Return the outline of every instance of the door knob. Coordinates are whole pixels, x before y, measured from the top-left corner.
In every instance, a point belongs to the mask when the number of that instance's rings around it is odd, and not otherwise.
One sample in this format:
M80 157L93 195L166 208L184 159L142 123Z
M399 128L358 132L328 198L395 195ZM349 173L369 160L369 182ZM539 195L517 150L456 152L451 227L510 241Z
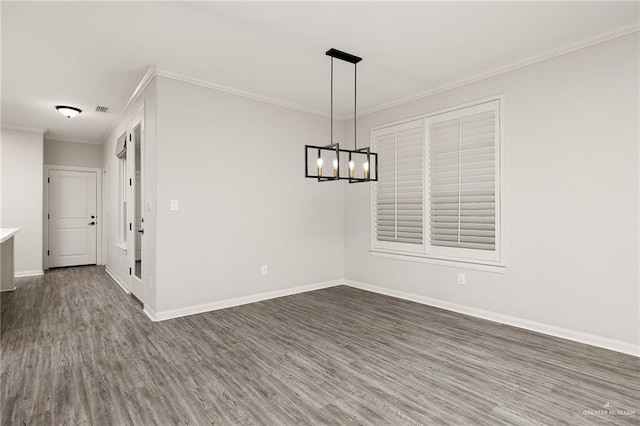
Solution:
M94 225L97 223L95 222L90 222L89 225Z

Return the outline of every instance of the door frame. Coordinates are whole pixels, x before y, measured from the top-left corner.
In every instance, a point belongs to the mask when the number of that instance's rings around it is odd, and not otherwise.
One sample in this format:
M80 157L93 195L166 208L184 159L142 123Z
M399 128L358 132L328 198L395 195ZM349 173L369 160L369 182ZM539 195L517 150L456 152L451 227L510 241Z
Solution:
M136 126L140 126L140 139L132 142L130 138L127 150L131 149L134 155L127 154L127 176L130 182L127 200L127 217L130 222L130 227L127 242L127 256L129 264L130 272L128 283L131 294L135 296L144 306L146 299L146 291L144 271L145 263L144 235L141 235L140 242L142 247L141 252L141 277L139 278L135 275L136 257L136 236L137 232L135 224L136 191L137 187L136 176L136 162L135 147L138 143L140 147L140 164L141 168L140 187L141 198L140 213L143 219L146 214L146 196L145 187L146 157L145 153L146 145L146 125L145 106L143 103L130 119L127 131L127 138L134 134ZM140 297L134 293L134 286L140 286Z
M102 236L104 213L102 210L102 169L98 168L51 165L44 165L43 188L43 196L44 194L43 206L43 270L49 270L48 252L49 250L49 228L48 224L49 204L49 170L92 172L96 173L96 204L97 225L96 230L96 265L103 265L102 258Z

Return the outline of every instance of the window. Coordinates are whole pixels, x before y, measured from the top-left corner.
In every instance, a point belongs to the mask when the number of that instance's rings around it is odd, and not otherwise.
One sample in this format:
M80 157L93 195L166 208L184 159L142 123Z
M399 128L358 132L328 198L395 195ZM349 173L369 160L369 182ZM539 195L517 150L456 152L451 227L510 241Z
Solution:
M500 158L500 101L496 99L431 115L412 121L372 130L372 143L379 156L379 181L372 186L372 251L417 257L494 265L501 265Z
M423 158L424 142L423 119L382 129L374 133L375 148L378 153L378 181L374 188L376 207L375 228L378 247L413 252L424 252L423 216L424 212L424 163Z

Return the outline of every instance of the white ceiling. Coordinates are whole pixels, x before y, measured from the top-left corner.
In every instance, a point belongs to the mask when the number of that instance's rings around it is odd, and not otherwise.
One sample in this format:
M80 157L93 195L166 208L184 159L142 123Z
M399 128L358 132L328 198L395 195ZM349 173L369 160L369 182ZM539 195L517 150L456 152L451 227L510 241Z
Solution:
M2 124L47 129L47 138L96 142L118 116L148 66L152 64L223 85L319 111L329 111L329 59L323 54L331 46L365 58L358 66L359 110L366 110L450 83L562 44L638 20L639 2L386 2L331 3L288 2L284 3L178 2L103 2L2 2ZM336 61L336 113L343 115L352 112L352 65ZM56 104L69 104L85 110L78 118L68 120L53 109ZM95 112L97 104L111 107L108 115Z

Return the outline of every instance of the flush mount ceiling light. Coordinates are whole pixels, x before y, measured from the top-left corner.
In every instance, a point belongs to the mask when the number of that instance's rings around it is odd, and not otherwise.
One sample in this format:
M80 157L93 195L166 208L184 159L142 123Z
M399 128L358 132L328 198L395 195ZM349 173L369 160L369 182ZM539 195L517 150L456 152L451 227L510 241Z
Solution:
M331 57L331 127L330 144L325 146L305 145L305 178L315 178L319 182L342 180L347 180L351 183L378 181L377 171L378 167L377 154L372 152L369 147L357 149L357 120L356 116L357 102L357 64L362 58L332 48L325 53ZM333 135L333 63L334 58L354 64L354 150L341 149L338 142L334 142ZM317 174L310 174L309 169L315 170ZM323 167L325 163L330 164L332 167Z
M59 105L55 107L61 114L68 118L72 118L83 112L78 108L70 106Z

